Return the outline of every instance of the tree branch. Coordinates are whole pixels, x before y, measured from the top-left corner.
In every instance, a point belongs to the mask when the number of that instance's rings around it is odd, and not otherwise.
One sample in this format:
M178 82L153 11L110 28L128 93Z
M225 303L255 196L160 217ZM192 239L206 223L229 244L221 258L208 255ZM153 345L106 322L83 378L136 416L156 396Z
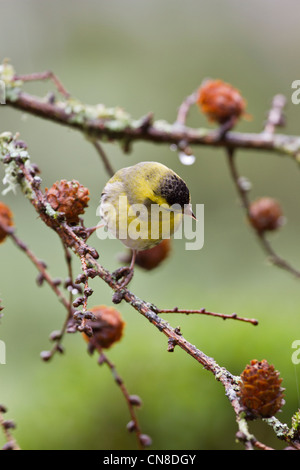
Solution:
M113 170L98 140L107 141L119 141L125 151L129 150L132 143L140 140L149 141L159 144L173 144L180 148L186 148L190 145L201 145L211 147L224 147L227 152L231 173L246 211L248 211L249 203L246 193L240 184L233 156L235 149L254 149L258 151L269 151L283 155L292 156L296 161L300 161L300 137L274 134L275 127L281 123L283 105L282 101L274 100L264 131L257 134L230 132L222 133L206 129L193 129L185 125L189 107L194 103L195 95L190 95L180 108L175 123L171 125L165 121L154 121L153 116L149 114L136 121L120 108L108 108L103 105L88 106L71 97L54 74L48 72L26 76L17 76L12 68L6 64L0 70L0 78L6 83L6 104L15 108L69 127L80 131L93 142L104 163L107 172L113 175ZM206 369L210 371L223 386L235 414L239 429L237 438L247 448L269 449L248 432L248 424L238 397L240 377L233 375L207 355L184 338L179 328L174 328L157 314L162 313L197 313L244 321L257 324L256 320L239 317L235 314L230 315L208 312L204 309L197 310L161 309L150 303L141 299L119 283L115 276L97 262L99 256L96 250L86 243L89 233L83 225L78 228L68 225L63 215L53 210L40 188L41 179L36 175L25 146L21 150L16 138L9 133L0 134L0 152L3 156L2 160L6 167L5 181L10 189L14 190L19 186L24 194L29 200L44 223L58 234L66 251L72 250L80 259L84 276L85 295L82 303L83 311L74 313L69 301L63 299L48 280L55 293L67 309L69 318L72 313L78 330L89 334L86 320L91 319L91 313L87 309L88 278L100 277L114 292L113 303L120 303L123 299L167 337L168 351L172 353L177 345ZM26 93L22 89L23 82L34 79L52 79L64 99L57 101L53 95L44 100ZM272 250L265 238L261 236L261 241L275 263L290 270ZM27 248L14 241L35 262ZM103 359L115 374L114 366L102 355ZM44 278L45 274L41 266L35 263Z
M186 118L188 108L193 101L194 95L180 107L176 123L172 124L162 120L153 121L152 115L147 115L137 120L133 118L121 108L109 108L101 104L97 104L93 106L85 104L70 96L57 78L54 81L58 89L63 95L63 99L57 102L53 96L48 99L36 97L23 91L22 87L24 76L16 75L12 67L8 64L3 64L0 78L6 85L6 105L82 132L89 138L94 140L111 141L119 141L125 150L129 149L131 143L138 141L150 141L157 144L174 144L178 146L183 141L190 145L195 145L211 147L222 147L232 149L244 149L262 151L269 151L277 154L290 156L299 162L300 157L300 137L281 134L274 134L269 132L251 133L228 132L220 137L220 133L210 129L204 128L193 129L182 124ZM26 75L26 82L30 79L53 78L53 74L49 72Z
M269 259L272 263L278 267L283 269L291 274L297 278L300 278L300 270L296 269L288 262L278 255L272 247L269 241L266 236L266 232L258 230L253 227L255 233L258 239L264 250L269 257ZM227 159L230 172L233 181L245 212L248 219L250 222L250 201L248 195L248 191L241 182L241 179L237 169L235 156L233 150L227 150Z
M98 254L95 249L87 245L83 239L76 234L76 229L66 224L61 214L54 211L46 200L45 196L39 188L40 181L36 181L32 168L27 150L20 151L17 140L9 133L0 134L0 153L2 153L7 175L16 175L18 180L8 180L13 190L16 184L20 185L22 191L29 200L39 215L41 220L54 230L58 235L66 248L72 250L81 260L83 267L84 275L82 281L86 286L88 278L100 277L115 293L113 299L115 303L124 300L143 316L154 326L168 338L168 350L172 352L177 345L206 369L210 371L223 386L238 419L242 411L237 395L239 377L234 376L214 360L184 338L179 328L174 328L157 314L161 311L154 305L139 298L126 288L120 289L120 285L110 272L97 262ZM85 303L83 315L79 317L79 330L84 332L85 320L91 318L87 311ZM69 312L69 306L68 300L63 302ZM85 228L81 228L82 235Z
M130 395L125 385L123 380L118 373L114 365L108 358L101 347L97 346L97 349L100 355L98 361L101 366L104 362L108 366L113 376L116 383L119 387L127 403L127 404L131 418L131 421L128 423L127 428L129 432L135 432L137 439L140 450L148 446L151 445L151 441L150 437L142 433L137 417L135 410L135 407L141 405L141 401L139 397Z
M13 436L12 434L12 430L16 428L14 421L10 420L6 420L3 415L7 412L6 408L2 405L0 405L0 428L2 428L6 440L6 444L2 447L2 450L21 450L16 440Z

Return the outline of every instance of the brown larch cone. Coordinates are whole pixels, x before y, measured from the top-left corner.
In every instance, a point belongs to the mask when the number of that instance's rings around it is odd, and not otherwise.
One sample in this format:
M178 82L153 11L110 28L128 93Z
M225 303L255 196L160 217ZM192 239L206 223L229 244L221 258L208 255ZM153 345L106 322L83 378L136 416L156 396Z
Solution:
M242 116L247 116L245 112L246 106L246 102L238 90L231 85L219 79L215 80L208 79L203 82L198 91L197 103L202 112L207 116L209 120L222 124L231 119L236 120Z
M97 319L96 321L88 320L87 325L91 327L93 332L93 335L89 337L84 332L83 335L84 339L89 342L91 347L95 349L99 346L99 347L104 348L109 348L116 342L120 340L123 334L125 323L122 318L120 313L116 309L112 307L108 307L104 305L99 305L88 309L93 313Z
M145 250L137 252L136 256L135 265L136 265L146 270L150 270L154 269L160 265L169 255L171 250L171 239L165 239L157 245L152 248ZM132 255L130 250L130 253L120 257L120 261L124 262L125 264L129 264L131 260Z
M251 203L249 211L249 219L252 226L259 232L269 231L273 231L281 227L285 221L281 207L279 203L275 199L267 197L262 197Z
M85 187L75 180L70 181L64 180L55 182L50 189L46 188L45 195L52 208L56 211L64 214L67 222L72 225L79 223L79 215L83 214L88 205L89 197L89 190Z
M4 242L7 236L7 233L5 229L13 226L13 215L10 209L7 205L0 201L0 222L3 227L2 229L0 226L0 243Z
M281 388L282 378L279 377L279 372L265 360L260 361L252 360L249 366L248 364L241 375L241 381L240 390L238 394L242 405L250 412L250 416L254 418L260 417L263 418L267 418L275 415L281 408L284 404L283 395L284 388Z

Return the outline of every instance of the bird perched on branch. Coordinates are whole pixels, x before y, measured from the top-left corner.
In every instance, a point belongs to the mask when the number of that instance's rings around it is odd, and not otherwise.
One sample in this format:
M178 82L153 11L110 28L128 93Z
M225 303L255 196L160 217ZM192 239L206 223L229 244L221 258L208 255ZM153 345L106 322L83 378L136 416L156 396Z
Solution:
M169 238L179 228L184 214L195 218L191 207L189 190L185 182L173 171L164 165L156 162L141 162L136 165L121 169L108 181L102 192L100 206L100 215L107 229L126 246L132 250L132 257L130 267L121 268L115 272L120 277L126 276L122 283L122 287L128 284L133 275L136 252L151 248L158 244L164 239Z

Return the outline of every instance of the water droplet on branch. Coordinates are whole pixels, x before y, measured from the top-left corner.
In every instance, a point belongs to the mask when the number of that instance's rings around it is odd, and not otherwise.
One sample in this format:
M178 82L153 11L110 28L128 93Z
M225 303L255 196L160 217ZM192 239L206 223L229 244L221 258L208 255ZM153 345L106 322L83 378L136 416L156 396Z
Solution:
M190 166L188 165L193 165L196 159L197 158L193 155L189 155L184 152L179 152L179 159L182 164L185 165Z
M238 182L239 187L244 191L250 191L252 188L252 184L247 178L243 177L239 177Z

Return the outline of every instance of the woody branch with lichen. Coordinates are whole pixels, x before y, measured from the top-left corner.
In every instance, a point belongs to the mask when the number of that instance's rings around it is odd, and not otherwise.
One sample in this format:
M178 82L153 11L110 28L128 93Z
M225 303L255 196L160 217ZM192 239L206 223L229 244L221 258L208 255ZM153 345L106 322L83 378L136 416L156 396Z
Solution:
M117 311L113 308L108 316L106 306L89 307L93 292L89 285L89 279L98 278L109 286L113 292L112 302L116 304L124 300L167 337L167 351L172 352L175 347L179 347L215 376L222 385L234 411L239 429L236 437L247 448L268 449L266 445L258 441L249 431L249 422L254 419L265 419L292 448L299 448L299 413L294 415L292 430L279 422L274 416L281 408L284 402L279 373L265 361L252 361L240 376L235 376L187 340L178 327L174 328L159 315L166 314L190 314L207 315L251 323L257 326L258 320L240 317L235 313L230 315L208 311L204 309L187 310L178 308L162 309L145 300L140 299L131 291L120 285L118 278L98 262L99 256L97 250L88 243L91 232L84 224L83 215L89 199L89 190L76 181L62 181L54 183L51 188L41 189L42 180L39 169L32 162L25 142L8 132L0 134L0 153L5 172L4 183L6 187L3 194L11 190L15 192L19 188L32 205L43 222L57 234L64 247L69 274L68 282L64 286L70 295L65 294L60 282L51 278L46 267L16 234L10 209L0 205L0 243L9 237L35 265L39 273L39 286L46 281L66 310L66 317L61 329L50 336L55 345L51 350L42 352L43 360L50 360L56 352L63 352L62 340L65 333L81 332L88 343L90 353L98 351L100 363L108 366L128 405L131 419L127 427L129 431L135 432L139 447L144 448L152 444L150 437L142 432L136 416L135 407L141 404L140 398L129 394L123 381L103 350L110 347L122 338L122 322ZM0 69L0 79L6 83L6 104L15 108L81 131L94 145L100 156L109 175L113 173L109 159L101 147L100 141L118 141L125 152L131 149L133 143L138 140L156 143L176 145L179 151L189 154L191 146L200 145L224 147L228 158L230 172L251 226L274 263L300 278L298 271L274 252L266 237L268 231L276 230L281 224L282 214L279 207L262 203L254 208L248 198L248 191L238 174L235 163L235 152L239 149L267 150L299 159L300 138L275 134L275 127L282 124L283 98L275 98L264 132L257 134L242 134L231 131L238 119L245 114L245 102L237 90L221 81L204 82L198 91L189 96L179 108L177 118L174 124L154 120L151 113L136 121L120 108L108 108L103 105L88 106L71 97L54 74L48 72L23 76L16 74L11 65L4 63ZM58 101L53 94L41 99L23 92L23 85L27 80L52 79L63 98ZM186 121L190 107L196 103L208 117L220 126L215 130L186 128ZM154 269L166 255L169 248L163 243L153 262L152 254L143 254L137 262L146 269ZM83 271L73 278L72 255L78 256Z
M180 146L184 141L191 145L198 145L212 147L221 147L235 149L246 149L260 151L269 151L275 154L290 156L298 162L300 158L300 137L280 134L275 134L268 128L259 133L248 133L228 132L220 137L219 133L213 130L204 128L195 129L185 126L185 119L177 119L173 124L163 120L154 120L153 114L149 113L139 119L135 119L120 107L108 107L103 104L88 105L73 97L68 93L56 78L54 82L63 98L58 100L53 93L42 98L26 93L23 88L26 81L41 79L53 79L53 74L49 72L40 74L22 75L17 75L10 64L4 63L0 70L0 78L6 85L6 104L21 111L61 124L79 131L92 140L109 141L118 141L124 151L129 151L133 143L139 141L147 141L159 144L174 144ZM181 107L181 115L186 113L195 100L196 92L189 97L185 106ZM280 94L278 100L282 99Z
M172 309L166 310L160 309L151 303L140 299L126 288L121 289L116 278L101 265L97 261L99 256L96 250L86 243L89 233L81 220L81 225L75 225L87 204L87 189L82 187L78 182L69 182L63 181L55 184L44 192L41 189L41 177L37 175L37 167L31 163L29 154L25 142L6 132L0 135L0 152L5 169L5 176L4 180L7 186L6 190L16 191L19 186L39 215L43 222L57 233L65 248L79 257L82 265L82 272L71 283L72 287L84 284L83 295L76 298L72 303L67 299L54 281L48 274L44 264L40 262L22 241L15 235L10 213L9 223L0 213L0 228L3 232L3 242L6 236L10 236L15 244L22 249L38 269L43 280L48 283L66 309L67 316L62 329L58 333L50 335L56 346L50 351L43 351L42 356L43 360L49 360L55 352L62 352L61 339L65 332L71 333L79 331L91 338L92 352L96 349L100 351L101 363L106 363L113 370L108 360L103 361L103 348L107 347L103 340L99 343L99 347L95 348L94 322L97 318L91 309L87 308L88 299L92 294L88 284L89 279L98 277L110 286L114 292L113 302L118 303L123 299L142 315L161 332L165 334L168 340L168 351L172 352L177 345L216 376L218 381L222 382L238 417L240 413L239 403L236 399L236 389L238 379L217 364L213 358L209 357L185 339L179 328L174 328L159 316L159 313L170 313ZM173 309L175 313L191 313L216 316L226 319L230 319L257 324L257 320L240 317L235 314L229 315L212 312L202 309L192 311ZM134 429L137 434L139 444L143 447L151 442L149 437L140 431L139 426L134 422ZM59 190L64 186L64 192ZM132 402L127 399L128 404Z

